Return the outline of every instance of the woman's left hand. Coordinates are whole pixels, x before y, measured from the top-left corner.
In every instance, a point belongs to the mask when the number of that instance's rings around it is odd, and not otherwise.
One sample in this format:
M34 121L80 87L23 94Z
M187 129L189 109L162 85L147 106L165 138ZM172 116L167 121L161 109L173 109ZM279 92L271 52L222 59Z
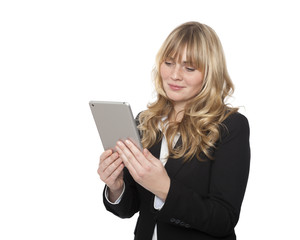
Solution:
M156 158L145 148L142 153L130 140L123 141L118 141L117 144L116 149L120 157L134 179L135 181L158 197L165 202L170 186L170 179L163 165L160 160Z

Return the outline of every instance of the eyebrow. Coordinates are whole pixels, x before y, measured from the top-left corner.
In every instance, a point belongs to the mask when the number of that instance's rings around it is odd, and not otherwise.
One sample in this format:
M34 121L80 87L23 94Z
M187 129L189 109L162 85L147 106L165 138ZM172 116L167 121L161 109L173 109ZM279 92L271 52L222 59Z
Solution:
M189 66L194 66L194 64L192 62L188 61L183 61L182 64L186 66L188 65Z

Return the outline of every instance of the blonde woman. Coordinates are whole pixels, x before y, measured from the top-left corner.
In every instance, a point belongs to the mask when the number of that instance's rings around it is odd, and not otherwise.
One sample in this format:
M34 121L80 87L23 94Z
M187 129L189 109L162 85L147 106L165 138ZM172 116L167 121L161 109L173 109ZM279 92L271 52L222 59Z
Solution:
M164 42L157 55L156 66L153 71L157 97L156 101L148 105L148 109L140 113L137 119L137 124L141 134L144 149L142 153L129 140L116 143L116 152L106 151L101 155L98 173L106 185L104 192L104 203L107 210L122 218L129 218L138 212L139 216L134 233L136 240L170 240L205 240L221 239L232 240L236 238L234 229L238 221L240 210L248 178L250 159L249 134L249 126L246 117L239 113L237 108L232 108L225 103L226 98L233 92L233 85L227 71L224 55L221 44L215 32L208 26L195 22L188 22L174 29Z

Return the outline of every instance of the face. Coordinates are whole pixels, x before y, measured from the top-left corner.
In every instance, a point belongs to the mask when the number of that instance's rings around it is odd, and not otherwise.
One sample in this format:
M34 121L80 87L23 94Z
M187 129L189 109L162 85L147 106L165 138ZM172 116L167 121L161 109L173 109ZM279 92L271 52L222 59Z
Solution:
M183 53L182 62L178 62L174 59L171 58L166 60L161 64L160 68L160 72L162 80L164 90L168 97L173 103L175 109L180 110L184 109L186 103L194 97L201 91L203 80L203 74L199 70L194 68L191 64L186 61L186 49Z

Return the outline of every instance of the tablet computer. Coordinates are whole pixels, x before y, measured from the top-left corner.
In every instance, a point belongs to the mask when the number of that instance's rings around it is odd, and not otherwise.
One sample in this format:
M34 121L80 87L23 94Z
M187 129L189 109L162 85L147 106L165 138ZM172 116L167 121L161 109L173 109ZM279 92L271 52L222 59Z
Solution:
M123 140L129 139L142 151L143 148L140 139L137 127L136 126L136 122L134 118L129 104L125 102L118 102L96 101L90 101L89 103L100 137L103 147L106 150L111 149L115 152L115 147L118 140Z

